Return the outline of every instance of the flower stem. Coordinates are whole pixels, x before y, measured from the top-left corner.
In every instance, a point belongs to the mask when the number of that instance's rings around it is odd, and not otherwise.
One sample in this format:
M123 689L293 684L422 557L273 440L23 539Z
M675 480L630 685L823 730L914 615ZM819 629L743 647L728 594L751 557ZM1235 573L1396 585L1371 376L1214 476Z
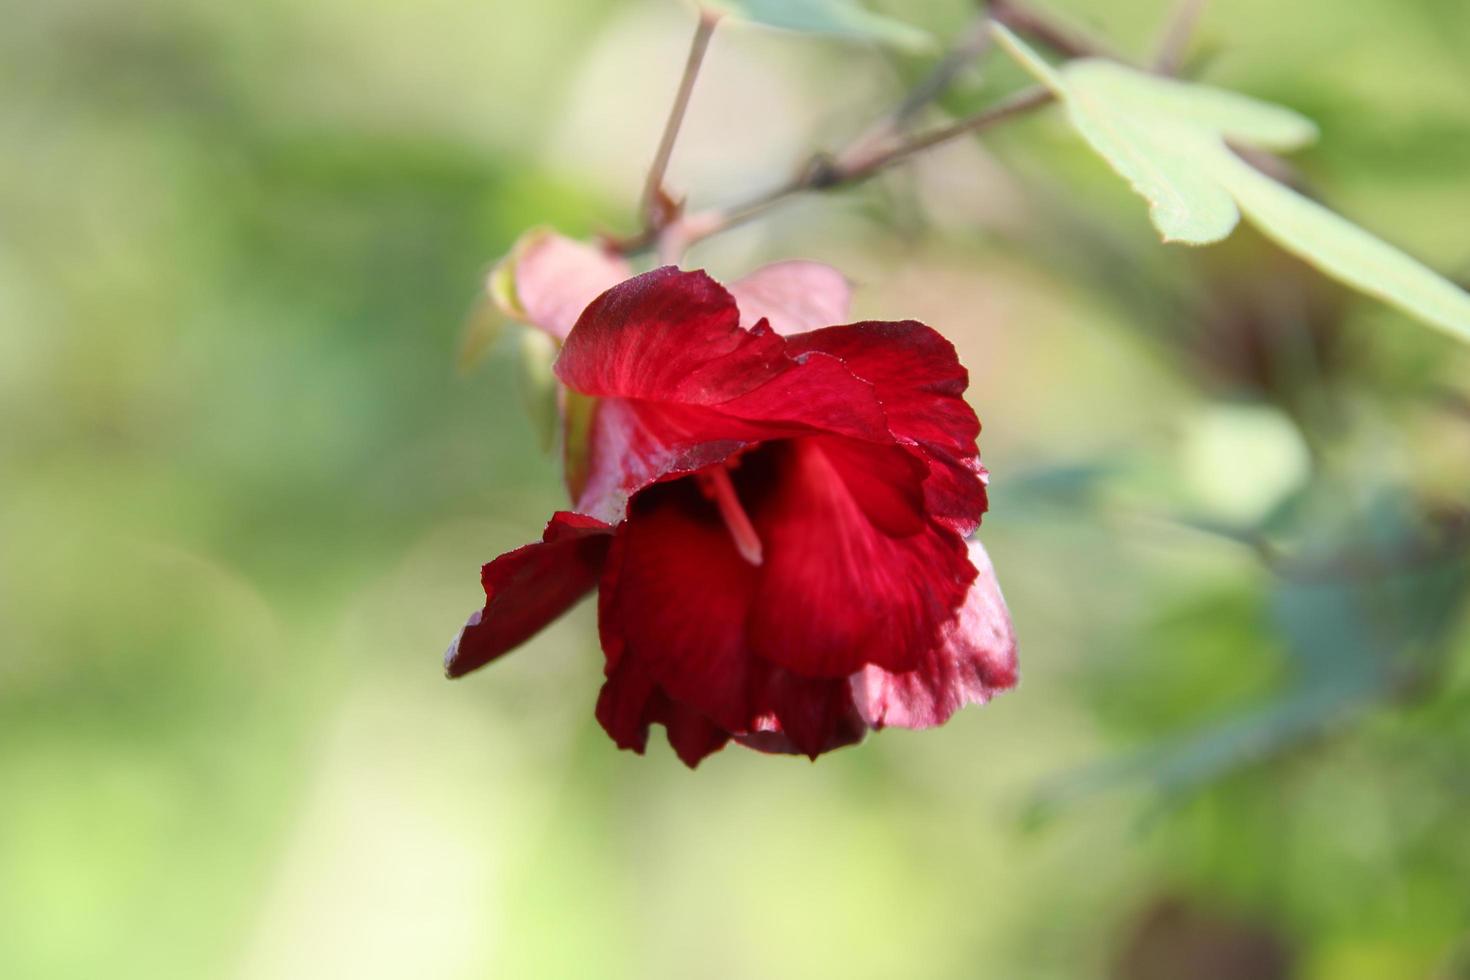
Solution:
M633 236L607 239L608 246L628 256L658 246L661 258L669 262L697 242L758 217L791 198L807 192L831 190L861 182L917 154L961 136L977 133L1051 103L1055 97L1042 86L1022 90L969 116L910 137L885 149L876 148L903 128L919 110L940 95L968 62L986 50L986 26L991 19L1031 36L1068 57L1100 57L1123 60L1106 45L1063 26L1019 0L982 0L988 15L979 21L979 30L967 32L938 66L890 115L876 124L839 154L817 153L790 180L741 203L685 215L667 206L662 193L662 177L715 16L704 12L691 51L684 79L645 191L643 229ZM1159 54L1173 62L1185 47L1205 0L1181 0Z
M1068 58L1103 57L1115 60L1124 60L1105 44L1059 23L1043 13L1030 7L1019 0L989 0L988 7L991 17L1005 26L1019 33L1026 34Z
M988 50L992 40L989 15L981 15L974 20L931 72L913 88L889 114L875 123L836 156L840 164L849 168L859 165L904 131L924 108L942 96L965 68Z
M1179 0L1172 17L1164 30L1153 60L1153 70L1160 75L1174 75L1178 73L1196 25L1209 0Z
M685 226L681 239L685 247L757 217L794 196L812 191L826 191L860 182L916 154L962 135L980 132L1049 103L1054 98L1049 91L1039 86L1013 95L981 111L952 123L918 135L886 151L872 155L853 166L845 166L825 156L814 157L797 177L742 204L688 216L679 223Z
M674 146L692 95L693 88L720 14L702 9L696 27L679 85L653 161L648 172L643 191L641 206L646 228L655 233L672 219L672 208L668 207L663 184Z

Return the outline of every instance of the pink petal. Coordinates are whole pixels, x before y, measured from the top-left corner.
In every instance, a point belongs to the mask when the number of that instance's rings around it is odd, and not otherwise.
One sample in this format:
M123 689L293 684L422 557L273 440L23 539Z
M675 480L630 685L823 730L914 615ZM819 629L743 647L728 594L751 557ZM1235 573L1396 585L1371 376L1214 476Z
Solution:
M763 658L805 677L842 677L872 663L898 672L913 668L932 647L960 605L975 574L960 535L926 516L920 489L924 468L906 447L864 445L830 436L767 445L753 463L771 457L779 472L766 499L756 504L752 516L766 554L749 622L751 648Z
M500 556L482 568L482 582L486 595L485 608L474 613L444 655L446 675L456 678L484 665L516 647L566 611L598 583L613 531L607 524L582 515L557 512L547 525L542 542L530 544Z
M520 246L513 260L516 296L530 323L564 341L587 304L603 292L628 278L632 272L626 261L614 253L548 231L536 233Z
M847 320L852 289L846 278L834 268L817 262L793 260L767 265L732 283L728 288L740 308L740 325L750 328L765 318L777 334L789 335L842 323Z
M1017 680L1017 652L1012 622L986 551L978 541L969 542L969 553L977 574L962 608L945 630L942 642L926 655L916 669L905 673L893 673L872 665L855 674L850 682L854 701L865 722L875 728L890 726L917 729L942 725L958 709L969 703L986 703L995 693L1013 688Z

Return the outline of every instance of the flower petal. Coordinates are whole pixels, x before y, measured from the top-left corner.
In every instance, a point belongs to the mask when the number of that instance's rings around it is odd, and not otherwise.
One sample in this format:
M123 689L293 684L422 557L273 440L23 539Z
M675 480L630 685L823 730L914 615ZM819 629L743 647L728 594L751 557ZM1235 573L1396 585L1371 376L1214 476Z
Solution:
M804 754L814 760L819 754L862 741L868 729L854 704L848 679L803 679L780 666L764 665L755 695L758 714L751 731L735 735L736 740L747 747L772 754Z
M614 523L624 518L629 500L636 492L660 480L691 473L724 460L758 437L747 428L709 410L616 398L601 398L593 405L582 471L584 476L575 498L575 510Z
M841 357L817 350L788 350L786 342L765 324L743 330L732 295L702 272L683 272L667 267L633 278L608 291L589 306L566 341L554 369L564 383L585 395L712 409L727 417L726 427L753 437L764 437L767 430L753 424L764 423L839 432L884 440L888 424L873 386L854 377ZM713 422L702 416L690 431Z
M945 631L943 639L912 671L896 674L871 665L854 675L850 684L856 707L866 723L875 728L890 726L917 729L942 725L958 709L969 703L986 703L995 693L1013 688L1017 680L1016 642L1012 623L987 552L977 540L969 543L969 554L977 573L964 604Z
M547 525L542 540L502 555L482 568L482 582L486 595L485 608L473 614L445 654L445 672L451 678L458 677L484 665L516 647L566 611L598 583L613 531L606 523L581 515L558 511Z
M611 673L599 694L595 716L618 746L641 754L645 751L650 723L658 723L664 726L670 744L684 763L693 769L704 758L723 747L730 740L730 734L690 707L670 699L632 657L624 657Z
M524 239L513 256L515 297L529 323L564 341L586 306L604 291L629 278L632 272L627 262L614 253L547 231L539 231Z
M915 321L867 322L828 328L790 337L787 344L792 351L820 351L840 359L854 375L873 384L895 438L918 445L930 462L931 477L926 486L931 512L949 522L962 536L974 532L987 506L983 472L975 445L981 424L962 396L968 384L968 372L959 362L953 345L930 327Z
M589 396L644 399L707 406L734 398L765 382L785 368L787 361L781 339L769 331L748 331L740 329L738 308L728 292L703 272L682 272L670 266L634 277L600 296L587 307L568 336L554 369L566 385Z
M751 661L746 642L745 620L753 596L757 569L738 555L715 505L703 497L693 480L686 480L652 486L637 496L611 550L600 590L599 624L610 677L628 657L674 700L684 703L729 732L744 730L750 721Z
M765 318L777 334L789 335L842 323L847 320L852 288L846 277L830 266L812 261L792 260L767 265L730 284L729 289L739 307L741 325L749 329Z
M576 509L609 521L621 520L628 498L654 481L693 472L758 441L816 432L835 432L876 441L890 441L889 424L872 385L855 377L840 358L816 350L789 355L784 341L765 324L744 331L731 296L708 276L665 268L628 280L593 302L568 338L556 365L557 374L575 391L598 398L585 442L587 454Z
M919 491L922 469L904 446L854 446L845 441L826 437L793 440L765 447L751 460L779 468L767 498L755 503L752 518L765 550L750 620L750 646L759 656L805 677L843 677L873 663L897 672L912 669L928 653L964 598L975 573L959 534L927 517Z

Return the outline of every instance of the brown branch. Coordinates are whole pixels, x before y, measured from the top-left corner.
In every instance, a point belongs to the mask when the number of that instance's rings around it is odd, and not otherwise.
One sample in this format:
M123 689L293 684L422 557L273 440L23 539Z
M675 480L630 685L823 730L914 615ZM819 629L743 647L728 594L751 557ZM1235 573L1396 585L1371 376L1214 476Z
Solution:
M1178 0L1175 10L1162 35L1152 62L1154 72L1163 75L1176 75L1179 71L1198 22L1208 4L1208 0Z
M675 209L669 203L663 184L674 146L686 112L696 79L719 15L702 9L698 20L681 79L654 158L647 175L641 201L641 210L646 228L656 232L673 218Z
M1053 94L1045 87L1035 86L1012 95L975 114L926 132L839 175L836 183L850 183L872 175L925 150L963 135L977 133L1048 104L1054 100Z
M677 256L692 244L753 219L793 197L852 185L875 175L919 153L959 137L979 132L1053 102L1052 92L1038 86L1017 93L977 113L917 135L885 149L878 148L901 129L923 107L939 96L969 61L987 50L990 19L1030 36L1068 57L1103 57L1122 61L1109 47L1066 28L1018 0L981 0L988 12L898 107L838 154L815 153L792 179L741 203L682 216L662 198L662 175L713 20L706 12L697 33L678 99L646 189L644 228L635 235L622 238L606 237L607 246L627 255L658 246L662 257ZM1168 50L1185 45L1203 0L1184 0L1167 32Z
M1016 0L989 0L988 9L992 18L1012 30L1029 36L1068 58L1103 57L1115 60L1124 60L1106 44L1059 23L1047 15Z
M939 98L965 68L987 51L993 40L990 17L983 15L976 18L930 73L911 90L907 95L887 116L875 123L836 156L849 165L875 154L880 148L907 128L924 108Z
M828 155L815 155L793 179L750 200L737 205L686 216L669 227L679 235L681 247L685 247L753 219L790 198L807 192L831 190L861 182L921 152L964 135L980 132L1049 103L1053 97L1045 88L1037 87L1016 94L986 109L952 123L924 133L851 166L845 166ZM641 237L614 244L623 251L640 251L654 241Z

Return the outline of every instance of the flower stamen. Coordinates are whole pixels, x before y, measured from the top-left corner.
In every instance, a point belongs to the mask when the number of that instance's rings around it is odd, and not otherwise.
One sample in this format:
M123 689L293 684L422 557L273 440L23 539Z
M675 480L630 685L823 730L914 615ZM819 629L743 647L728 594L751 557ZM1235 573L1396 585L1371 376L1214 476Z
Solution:
M740 501L725 465L718 465L700 474L702 488L714 500L727 527L737 551L743 559L752 565L759 567L763 562L763 546L758 534Z

